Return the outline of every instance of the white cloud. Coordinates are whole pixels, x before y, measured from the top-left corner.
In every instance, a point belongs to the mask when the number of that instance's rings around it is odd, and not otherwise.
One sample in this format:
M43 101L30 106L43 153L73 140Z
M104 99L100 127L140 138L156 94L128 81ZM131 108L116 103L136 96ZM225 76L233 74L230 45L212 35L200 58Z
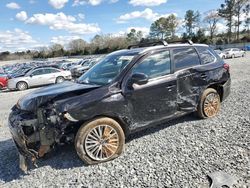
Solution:
M130 4L134 6L158 6L167 2L167 0L130 0L129 3Z
M68 1L69 0L49 0L49 4L56 9L60 9L63 8Z
M226 23L222 23L220 22L218 23L217 24L217 31L220 33L226 32L228 27L227 28Z
M89 4L93 6L96 6L101 4L103 2L108 0L74 0L72 7L73 6L77 6ZM109 0L109 3L115 3L119 1L120 0Z
M37 2L34 0L29 0L30 5L31 4L35 4Z
M136 11L122 15L118 18L117 22L120 23L125 23L129 20L141 18L151 21L154 21L160 18L161 17L166 17L170 15L171 14L164 14L162 15L158 13L154 13L152 9L148 8L147 8L143 11ZM177 16L177 14L173 13L173 14Z
M81 13L80 12L77 16L80 21L85 19L85 15Z
M20 9L21 8L17 3L13 2L6 4L6 7L10 9Z
M101 31L98 25L99 24L90 24L80 23L76 23L76 18L70 15L65 15L64 13L60 12L61 13L53 14L49 13L41 14L35 14L31 17L27 19L25 23L30 24L34 24L48 26L50 29L55 30L65 30L70 33L73 34L83 35L84 34L90 34L97 33Z
M27 20L28 17L26 12L24 11L22 11L16 14L16 19L21 20L19 21L23 21Z
M51 41L49 41L53 44L60 44L64 46L68 44L69 44L69 42L73 41L71 40L81 39L81 37L79 36L55 36L57 37L52 37Z
M74 0L73 5L74 6L76 6L88 4L95 6L96 6L102 3L103 0Z
M17 51L29 48L31 46L36 44L37 42L37 41L33 39L31 35L27 32L17 28L12 31L0 31L0 47L6 51L8 50L11 51Z

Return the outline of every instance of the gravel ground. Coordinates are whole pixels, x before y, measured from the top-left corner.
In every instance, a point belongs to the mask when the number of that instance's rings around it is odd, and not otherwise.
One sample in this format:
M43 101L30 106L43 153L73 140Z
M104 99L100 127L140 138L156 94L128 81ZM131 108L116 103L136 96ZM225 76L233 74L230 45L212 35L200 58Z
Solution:
M18 168L18 155L7 128L6 119L12 105L15 104L19 97L31 91L19 92L6 92L0 93L1 104L0 112L0 187L114 187L197 187L204 188L209 186L207 174L216 171L223 171L238 178L238 183L234 186L245 188L250 187L250 97L250 54L244 58L225 60L231 65L232 81L232 92L229 98L223 103L221 112L217 117L206 120L200 120L191 115L154 127L133 135L128 139L125 151L122 156L110 162L92 166L84 166L75 153L73 145L59 148L55 151L46 159L39 161L38 168L31 169L27 175L22 174Z

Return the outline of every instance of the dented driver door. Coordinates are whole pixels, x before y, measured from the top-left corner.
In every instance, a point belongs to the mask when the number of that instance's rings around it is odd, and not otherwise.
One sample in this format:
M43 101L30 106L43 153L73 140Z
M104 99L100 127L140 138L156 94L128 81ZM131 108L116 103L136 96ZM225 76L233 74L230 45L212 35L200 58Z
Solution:
M170 52L165 50L166 51L157 52L148 56L141 61L133 67L131 71L128 75L127 82L123 89L124 93L123 93L129 108L130 108L131 116L136 124L140 124L140 126L144 126L151 123L167 118L175 113L177 109L177 105L176 101L177 95L177 80L174 74L171 74L171 69ZM146 76L148 80L141 84L135 83L131 83L131 77L136 74L141 74Z

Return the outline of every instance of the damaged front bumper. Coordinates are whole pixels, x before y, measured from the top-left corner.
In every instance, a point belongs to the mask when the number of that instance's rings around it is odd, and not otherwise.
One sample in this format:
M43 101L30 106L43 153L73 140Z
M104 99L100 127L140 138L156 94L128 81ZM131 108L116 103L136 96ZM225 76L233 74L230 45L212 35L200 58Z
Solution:
M25 173L28 168L28 162L31 161L35 167L36 165L36 159L43 157L47 153L53 148L55 144L61 144L70 143L74 140L74 135L71 128L77 120L73 119L68 113L62 114L57 114L55 110L51 107L46 109L44 108L38 108L36 112L32 112L26 111L20 109L16 106L14 106L9 116L9 127L14 141L19 152L20 163L20 167Z
M25 135L23 128L22 117L14 111L12 111L9 117L9 121L8 123L12 137L18 150L19 154L19 167L25 172L27 172L28 167L27 166L28 159L30 159L35 165L35 161L38 157L38 155L36 151L28 148L28 139L27 135Z
M51 150L51 149L56 142L56 133L62 133L56 129L56 125L59 124L58 121L59 117L56 115L47 115L48 110L40 109L36 112L36 115L30 112L20 110L17 106L14 106L9 116L9 127L14 141L19 152L20 162L20 167L23 171L27 171L28 163L30 160L36 167L36 159L42 157ZM57 137L59 139L61 138Z

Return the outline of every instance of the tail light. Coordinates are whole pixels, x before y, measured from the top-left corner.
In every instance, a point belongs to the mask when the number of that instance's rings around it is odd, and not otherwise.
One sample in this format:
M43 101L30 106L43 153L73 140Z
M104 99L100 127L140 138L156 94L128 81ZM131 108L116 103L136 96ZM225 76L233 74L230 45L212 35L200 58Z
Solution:
M229 73L230 70L230 68L229 64L225 63L224 64L223 66L225 70L226 69Z

